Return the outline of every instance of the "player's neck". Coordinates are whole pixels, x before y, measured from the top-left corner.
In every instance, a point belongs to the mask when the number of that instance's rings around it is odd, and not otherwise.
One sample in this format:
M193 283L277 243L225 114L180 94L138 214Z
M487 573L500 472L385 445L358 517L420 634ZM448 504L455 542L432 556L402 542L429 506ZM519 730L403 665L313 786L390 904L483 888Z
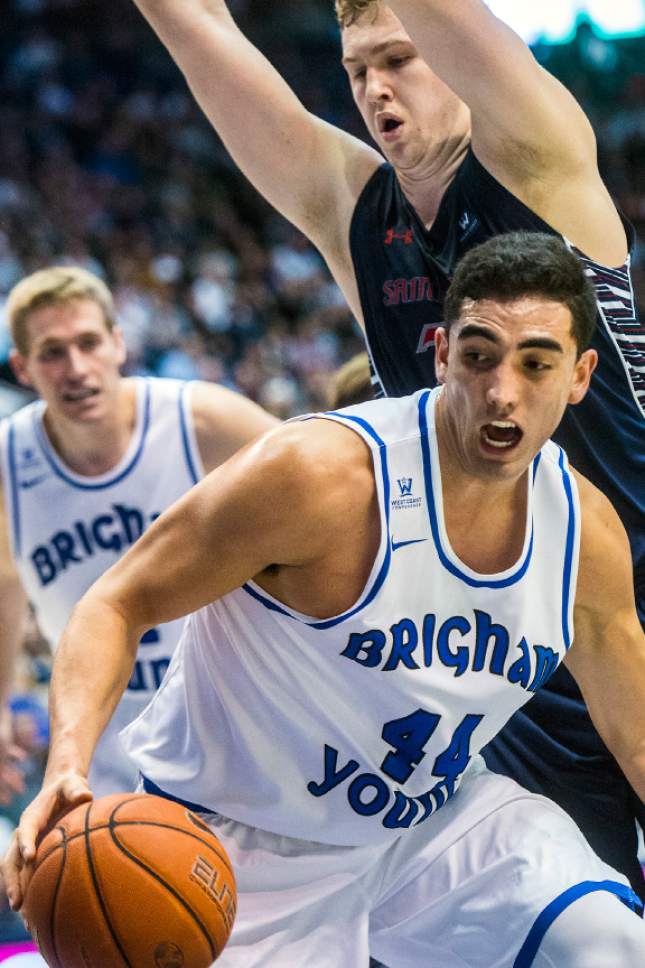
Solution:
M402 170L396 168L397 178L405 196L416 212L418 216L428 230L432 227L447 189L454 179L467 153L470 143L470 132L457 135L453 138L446 140L428 153L420 163L413 168Z
M91 477L107 473L119 463L129 447L136 422L137 405L135 384L128 379L120 380L114 405L106 408L106 417L90 422L73 421L47 408L44 415L44 426L49 442L60 459L76 474Z

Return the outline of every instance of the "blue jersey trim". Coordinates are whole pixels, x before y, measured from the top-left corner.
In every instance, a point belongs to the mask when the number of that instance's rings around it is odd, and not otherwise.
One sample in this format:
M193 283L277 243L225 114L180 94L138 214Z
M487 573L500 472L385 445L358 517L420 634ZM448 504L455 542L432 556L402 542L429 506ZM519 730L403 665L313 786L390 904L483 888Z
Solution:
M418 405L421 446L422 452L427 503L432 533L438 556L445 569L471 587L494 589L508 587L516 583L523 578L531 562L534 540L533 522L531 522L531 535L528 549L524 560L515 573L505 579L476 579L466 574L451 561L446 554L441 544L434 494L430 445L428 432L427 409L427 401L433 391L426 391L421 397ZM533 464L533 480L534 482L541 454L537 454Z
M47 461L54 473L72 487L82 490L96 491L105 489L119 483L132 472L139 460L144 448L150 421L151 395L151 384L146 379L144 394L144 406L143 423L140 441L135 454L129 464L121 473L107 481L92 484L81 482L73 477L69 476L52 456L46 443L43 439L43 431L37 419L37 415L34 415L34 421L35 433L41 444L41 448Z
M569 506L569 517L567 529L563 575L562 614L562 626L565 649L569 650L571 643L571 632L569 620L569 611L571 591L571 580L575 527L575 507L574 503L571 476L565 464L565 451L560 447L559 467L562 475L563 485Z
M384 582L388 572L392 555L389 528L390 490L389 475L387 463L387 445L369 423L362 418L350 414L338 412L329 412L332 417L357 423L378 444L383 482L383 493L385 509L386 533L386 550L383 562L374 583L362 601L349 611L332 619L311 622L297 616L276 602L266 598L256 589L247 584L241 586L245 591L267 608L300 622L313 629L320 630L326 630L347 620L355 615L373 601Z
M10 477L11 499L12 504L11 511L14 551L15 556L19 558L21 551L21 529L19 499L19 490L17 480L17 476L15 456L15 426L12 419L9 424L8 437L8 460Z
M142 774L140 774L144 790L148 794L159 796L163 798L182 805L195 812L206 813L215 813L212 809L199 804L184 800L170 794L163 790Z
M561 913L574 902L580 898L594 892L605 891L615 895L627 906L636 912L642 911L643 903L630 887L619 882L606 880L604 881L585 881L575 885L558 896L543 910L534 923L527 936L513 964L513 968L531 968L534 962L535 957L547 931Z
M199 477L193 459L190 443L185 406L185 397L190 384L184 383L181 388L179 398L179 415L181 432L185 458L189 474L194 484L198 483Z

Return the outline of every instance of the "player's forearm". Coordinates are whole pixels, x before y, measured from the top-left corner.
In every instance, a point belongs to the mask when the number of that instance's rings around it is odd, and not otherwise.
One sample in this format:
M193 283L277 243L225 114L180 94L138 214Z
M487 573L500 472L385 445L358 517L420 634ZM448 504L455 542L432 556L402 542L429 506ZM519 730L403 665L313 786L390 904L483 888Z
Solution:
M114 711L126 687L132 672L139 638L143 630L128 622L120 611L99 597L94 586L76 607L61 640L55 659L50 692L50 710L51 732L48 772L78 771L86 775L98 740Z
M232 18L224 0L134 0L137 7L166 45L173 50L192 38L202 24L208 24L210 28L219 24L223 26L232 24Z

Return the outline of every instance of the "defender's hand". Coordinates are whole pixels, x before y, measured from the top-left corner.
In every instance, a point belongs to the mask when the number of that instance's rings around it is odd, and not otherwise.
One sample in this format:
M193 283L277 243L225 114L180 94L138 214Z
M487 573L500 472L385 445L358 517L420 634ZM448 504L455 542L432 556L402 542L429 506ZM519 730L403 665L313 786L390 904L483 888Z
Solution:
M60 775L47 778L41 791L23 813L18 827L13 835L11 843L3 862L3 871L7 895L12 909L18 911L22 906L33 871L37 842L54 824L57 819L75 807L94 798L82 773L66 772Z

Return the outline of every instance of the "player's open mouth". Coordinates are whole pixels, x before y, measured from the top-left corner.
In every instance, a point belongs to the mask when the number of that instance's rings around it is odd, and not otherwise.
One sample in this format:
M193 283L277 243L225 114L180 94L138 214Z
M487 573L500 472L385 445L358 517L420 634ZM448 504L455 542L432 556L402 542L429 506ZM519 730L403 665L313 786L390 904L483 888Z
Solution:
M513 421L507 421L497 420L489 423L483 426L480 433L481 439L485 447L497 451L503 451L513 449L520 441L523 435L522 431Z
M85 400L98 394L98 389L94 388L83 388L85 389L74 391L68 391L63 394L63 399L67 402L77 402Z
M391 140L395 133L399 131L404 121L393 115L388 113L384 113L378 116L377 122L379 133L383 136L385 140Z

